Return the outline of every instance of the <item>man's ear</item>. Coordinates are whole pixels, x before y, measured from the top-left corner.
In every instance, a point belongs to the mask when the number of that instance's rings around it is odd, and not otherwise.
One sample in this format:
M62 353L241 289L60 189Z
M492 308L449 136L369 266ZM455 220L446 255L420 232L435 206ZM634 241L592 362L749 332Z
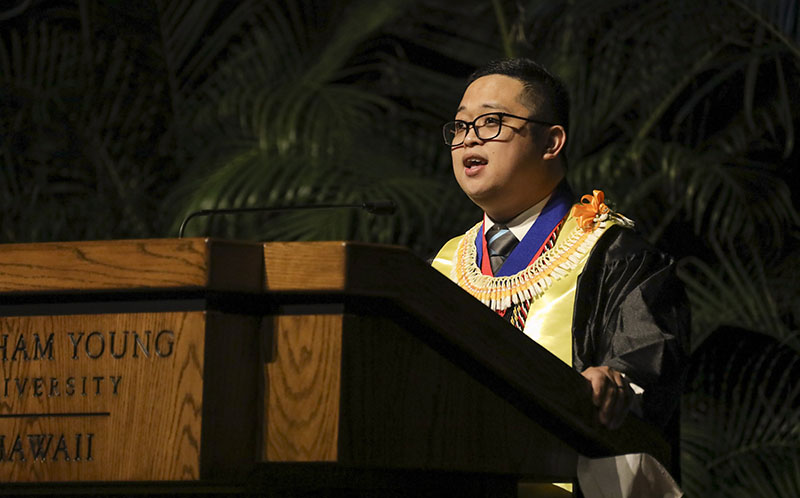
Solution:
M552 125L547 132L547 138L543 158L547 160L556 158L565 146L566 140L566 133L562 125Z

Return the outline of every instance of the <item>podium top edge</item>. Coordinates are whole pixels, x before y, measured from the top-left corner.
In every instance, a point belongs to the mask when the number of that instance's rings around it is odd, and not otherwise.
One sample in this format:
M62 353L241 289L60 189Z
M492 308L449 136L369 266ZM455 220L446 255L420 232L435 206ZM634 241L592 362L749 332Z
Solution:
M201 238L185 239L141 239L93 241L54 242L0 245L0 293L129 290L208 289L252 292L261 290L261 274L263 270L262 246L258 243Z
M349 288L354 276L375 270L375 255L382 257L403 255L410 256L408 249L398 246L346 241L282 242L263 242L197 237L193 238L133 239L33 243L25 244L0 244L0 295L56 292L200 290L243 292L314 290L338 292Z

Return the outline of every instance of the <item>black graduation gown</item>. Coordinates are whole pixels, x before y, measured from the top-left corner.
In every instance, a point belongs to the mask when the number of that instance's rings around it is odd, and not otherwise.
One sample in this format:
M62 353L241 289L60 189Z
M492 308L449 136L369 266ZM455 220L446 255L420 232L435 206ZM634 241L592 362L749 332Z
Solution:
M675 476L679 471L679 401L684 383L688 353L690 322L688 302L682 283L675 274L675 266L672 258L656 249L633 230L614 225L597 241L577 282L572 331L573 343L573 366L578 372L592 366L608 366L625 373L628 379L644 389L642 404L643 418L661 429L673 450L671 467Z
M614 225L598 241L592 251L577 284L573 320L573 367L580 372L591 366L606 365L626 374L630 380L643 388L643 418L661 427L665 426L677 406L684 378L690 322L687 301L682 284L675 274L672 258L653 247L633 230Z

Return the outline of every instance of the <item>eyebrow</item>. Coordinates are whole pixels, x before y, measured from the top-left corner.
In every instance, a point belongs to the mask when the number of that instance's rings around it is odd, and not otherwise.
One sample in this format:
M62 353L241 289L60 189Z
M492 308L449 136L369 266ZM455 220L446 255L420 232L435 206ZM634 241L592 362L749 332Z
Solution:
M509 111L508 110L505 106L495 103L489 102L490 103L485 103L480 106L481 108L488 109L505 111ZM457 108L456 113L460 112L464 110L465 110L465 106L462 105Z

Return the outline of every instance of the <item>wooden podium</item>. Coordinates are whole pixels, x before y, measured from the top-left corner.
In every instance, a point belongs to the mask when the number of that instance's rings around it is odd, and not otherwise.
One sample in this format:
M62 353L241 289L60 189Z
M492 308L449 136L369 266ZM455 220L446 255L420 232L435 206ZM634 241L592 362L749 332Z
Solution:
M668 463L668 447L652 428L631 416L622 429L610 432L596 423L583 378L403 248L337 242L255 244L201 239L167 239L10 245L0 246L0 477L6 484L0 493L101 492L258 492L274 496L316 496L316 491L352 496L514 496L517 480L573 480L578 453L593 457L644 451Z

